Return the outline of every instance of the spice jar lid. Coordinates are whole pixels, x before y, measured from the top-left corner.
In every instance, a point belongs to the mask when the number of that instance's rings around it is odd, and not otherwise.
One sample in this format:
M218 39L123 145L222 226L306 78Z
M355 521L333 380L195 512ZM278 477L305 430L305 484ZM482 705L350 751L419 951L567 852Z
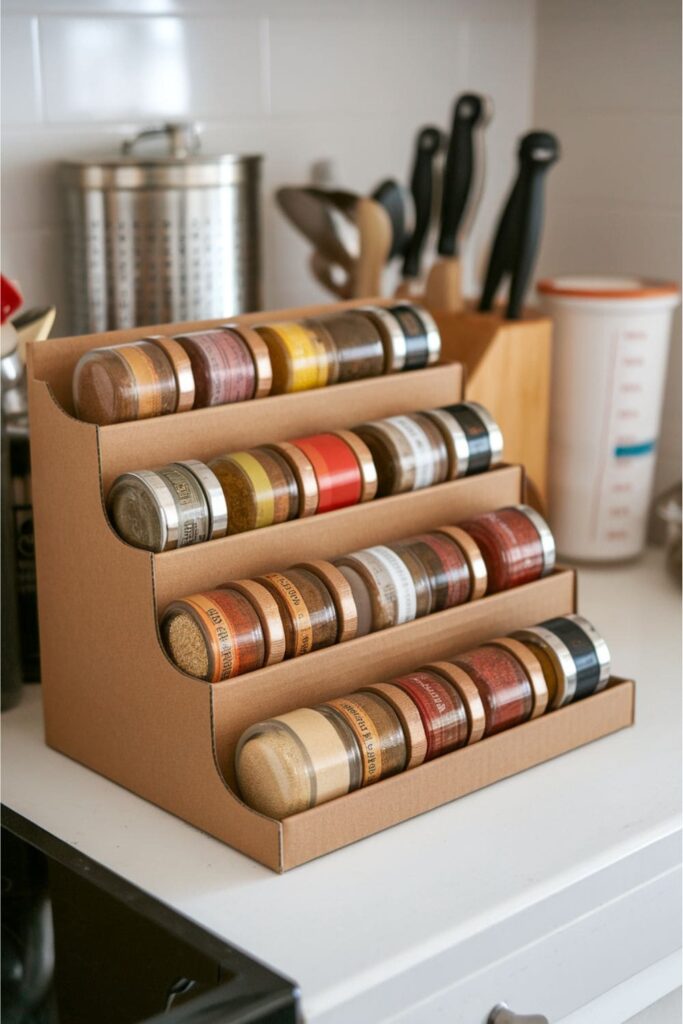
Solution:
M170 414L177 410L178 392L173 364L164 350L149 340L143 340L89 350L80 357L73 371L72 387L74 406L78 418L101 426Z
M374 693L384 698L393 709L401 723L407 746L407 761L405 766L406 770L416 767L424 762L427 752L427 738L422 718L415 703L405 692L398 687L390 683L378 683L364 687L361 692Z
M533 706L531 715L532 719L541 715L545 712L549 699L549 693L547 684L540 661L532 652L531 648L511 637L502 637L489 641L490 645L501 647L509 651L523 667L531 684L533 695Z
M274 450L280 453L290 466L295 476L299 493L299 503L298 518L304 518L316 514L319 502L319 491L317 479L314 468L310 460L304 452L295 445L288 442L279 442L262 446L265 448Z
M371 452L363 440L356 434L349 430L337 430L330 433L343 440L352 451L358 463L362 479L362 485L360 503L372 500L377 493L378 481L376 467Z
M482 597L486 592L488 581L488 577L486 565L480 549L475 540L463 529L453 526L440 526L435 532L444 534L453 540L462 550L470 569L472 584L469 600L475 600Z
M542 575L549 575L553 570L555 565L556 555L556 549L554 537L550 528L541 514L529 505L519 504L516 508L527 516L533 524L537 531L540 537L543 551L543 571Z
M368 306L366 307L359 307L357 311L370 319L379 330L384 350L385 359L384 372L388 374L401 371L405 366L407 349L405 335L397 319L383 307Z
M534 626L513 632L511 636L540 649L548 658L555 671L553 681L546 679L548 685L550 709L554 709L562 706L572 701L576 692L577 676L575 663L567 646L552 632L542 626Z
M567 614L566 618L572 621L578 626L589 636L593 643L600 667L599 680L598 684L594 692L598 692L606 687L609 681L611 672L611 656L607 643L590 622L583 616L577 613Z
M477 686L468 674L461 668L448 662L439 661L426 665L425 669L443 677L457 690L464 704L468 720L469 730L467 745L470 745L483 737L486 727L486 716L484 706Z
M228 323L221 327L235 333L241 338L247 347L253 360L256 374L256 388L253 397L256 399L264 397L270 394L273 378L272 365L268 348L263 339L253 328L237 323Z
M195 398L195 383L190 360L183 348L174 338L160 335L153 335L143 339L153 343L163 350L171 363L176 381L177 395L176 412L186 411L192 408Z
M354 596L349 582L336 566L329 562L321 560L298 563L294 568L300 568L308 571L320 579L326 587L334 602L337 615L338 629L337 642L340 643L352 639L356 636L358 625L358 615Z
M424 415L433 421L441 430L449 455L449 472L448 479L452 480L466 475L469 467L469 444L466 434L458 420L444 409L425 410Z
M259 617L263 631L265 643L265 651L264 666L279 663L284 659L286 651L285 632L277 602L270 592L263 586L254 580L245 579L230 581L222 585L219 589L231 589L237 591L250 601Z
M119 535L130 544L152 551L161 552L177 546L179 531L179 513L173 494L167 482L152 470L140 470L120 475L114 482L110 490L107 502L109 514Z
M227 533L228 525L228 509L223 490L218 479L210 468L199 460L183 460L173 464L188 469L199 481L208 503L210 523L209 532L210 539L222 537Z

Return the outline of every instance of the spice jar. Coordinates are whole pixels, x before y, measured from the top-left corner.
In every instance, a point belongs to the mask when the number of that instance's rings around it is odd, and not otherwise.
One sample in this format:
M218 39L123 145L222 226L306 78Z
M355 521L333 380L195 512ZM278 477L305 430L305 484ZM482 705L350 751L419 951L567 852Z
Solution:
M471 567L463 549L451 536L436 531L417 536L393 545L392 549L403 558L413 557L422 567L427 579L427 588L430 600L425 614L456 606L469 600L474 591Z
M548 704L551 710L564 705L574 700L577 680L576 666L569 650L563 641L556 634L542 626L534 626L513 632L511 636L529 647L541 665L548 691Z
M415 672L392 679L391 683L407 693L416 705L421 716L427 739L427 749L425 760L430 760L466 744L469 730L466 709L460 695L442 675L428 669L421 669Z
M530 719L533 708L533 693L530 681L522 665L509 651L489 644L459 655L451 661L465 671L472 679L479 691L486 714L486 737Z
M362 424L353 431L365 442L371 453L377 470L378 482L377 495L383 496L421 489L445 481L449 471L448 453L443 438L435 424L422 414L415 413Z
M277 449L263 446L246 451L220 456L210 462L210 467L220 482L230 511L229 533L235 534L287 521L297 516L300 504L299 492L296 478L289 463Z
M401 557L387 546L377 545L336 559L334 564L341 569L348 567L354 570L363 581L369 594L372 611L372 631L376 631L414 620L417 613L417 598L414 581L409 569Z
M455 665L448 662L436 662L432 664L425 666L425 670L433 672L444 678L457 692L462 700L465 709L467 720L467 746L477 741L484 736L486 725L486 716L484 706L477 687L471 677L462 669Z
M220 589L193 595L171 603L165 613L161 625L162 636L167 652L176 665L189 674L213 683L261 668L266 662L266 644L260 618L251 601L239 591L231 589Z
M280 820L347 793L360 784L360 750L344 719L332 721L322 710L303 708L257 723L246 730L239 739L235 755L236 778L242 799L250 806L261 813Z
M113 483L107 501L110 520L121 538L134 546L157 552L201 542L225 534L227 527L227 508L220 484L209 468L194 459L153 470L142 470L121 475Z
M323 338L319 334L300 323L292 321L279 323L255 325L254 329L263 339L268 349L272 367L272 394L281 394L326 386L330 377L337 372L333 367L335 353L325 345Z
M552 572L555 562L555 546L553 536L546 522L538 512L526 505L520 505L499 509L460 523L460 528L469 534L479 546L486 565L488 577L488 593L494 593L535 580Z
M320 560L303 563L293 568L301 568L319 578L331 596L335 607L338 629L338 633L336 642L340 643L352 639L357 635L358 623L358 614L353 592L347 579L336 566L329 562Z
M352 593L357 614L356 637L366 636L373 631L373 611L370 590L364 579L353 567L337 562L335 566L348 583Z
M75 412L79 419L102 425L159 416L190 408L194 399L194 382L183 350L170 339L155 339L151 338L121 345L92 349L80 358L74 370L72 387Z
M273 374L269 352L267 346L259 334L251 327L241 324L223 324L220 329L228 331L238 336L244 342L248 349L254 364L256 383L253 397L257 399L269 395L272 387Z
M387 311L398 323L404 335L405 343L405 359L402 369L407 370L419 369L437 362L441 353L441 339L436 323L426 309L412 304L402 303L393 306L387 307Z
M434 421L442 433L449 452L450 466L449 479L475 474L493 468L501 462L503 451L503 440L501 430L487 409L479 403L468 401L434 410L429 410L425 414Z
M546 711L549 699L549 693L541 663L533 651L518 640L511 637L501 637L491 641L491 646L496 646L508 651L518 662L524 670L532 689L533 703L530 719L538 717Z
M381 336L377 325L360 311L349 310L344 312L322 316L315 319L314 324L322 328L326 335L331 338L335 349L338 372L337 380L340 383L383 375L385 358Z
M329 710L347 724L355 736L361 756L361 785L366 786L404 770L407 760L407 746L400 720L391 705L381 696L374 693L360 692L325 702L318 710Z
M200 408L249 400L255 396L257 384L255 360L246 341L231 328L219 327L177 336L176 340L184 349L191 362L195 385L195 408Z
M302 518L317 514L319 499L318 483L314 468L309 458L298 448L287 441L261 446L267 450L271 450L278 453L289 466L293 473L296 481L299 497L297 518Z
M287 571L286 575L282 573L271 573L257 578L257 582L265 586L276 600L280 610L285 632L286 657L295 657L336 643L339 631L335 605L331 593L320 578L309 571L299 567Z
M604 640L597 632L590 622L582 616L575 614L545 620L540 626L552 633L565 645L574 663L576 676L575 690L572 700L578 700L604 689L609 680L611 663L609 650Z
M369 453L362 464L356 452L362 442L358 438L356 447L352 447L344 437L334 433L324 433L296 439L290 443L307 457L313 467L318 487L318 501L317 512L321 513L356 504L374 496L376 483L374 463Z
M406 744L406 769L413 768L424 762L427 751L427 735L417 706L407 693L392 683L377 683L363 688L361 693L366 692L380 696L392 707L401 724Z

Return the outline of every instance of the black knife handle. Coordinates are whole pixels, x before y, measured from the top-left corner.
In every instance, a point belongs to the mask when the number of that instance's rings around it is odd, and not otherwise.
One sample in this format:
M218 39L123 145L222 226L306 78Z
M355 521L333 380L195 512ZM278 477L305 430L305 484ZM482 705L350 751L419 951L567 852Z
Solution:
M442 138L440 129L430 126L422 129L417 138L415 156L410 186L414 201L415 215L414 231L408 243L403 264L403 278L416 278L419 274L422 248L430 226L432 207L433 185L433 160L441 146Z
M525 137L520 148L520 158L526 166L520 198L519 221L514 261L511 271L511 281L506 314L507 319L516 319L520 317L525 295L538 253L544 213L544 190L546 173L559 156L559 145L555 136L546 132L534 132Z
M472 183L474 164L474 152L473 133L485 116L486 102L482 96L466 93L459 97L455 105L444 174L441 217L441 228L438 243L438 253L445 256L457 255L457 234L467 203Z
M481 311L491 311L497 290L505 274L510 274L512 278L507 315L512 319L518 318L528 281L535 261L542 223L543 203L543 179L548 168L559 158L559 145L555 136L547 132L531 132L522 138L518 153L519 165L518 174L498 224L492 248L479 307Z

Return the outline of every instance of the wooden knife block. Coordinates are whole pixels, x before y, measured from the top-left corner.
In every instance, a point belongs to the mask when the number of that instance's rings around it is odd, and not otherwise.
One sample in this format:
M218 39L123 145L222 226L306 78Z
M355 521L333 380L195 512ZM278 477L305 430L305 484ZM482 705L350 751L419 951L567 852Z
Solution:
M528 311L519 321L507 321L498 313L481 313L470 309L462 312L431 311L441 331L443 361L459 361L465 365L465 398L480 402L489 409L500 425L505 441L504 460L509 463L520 463L526 466L528 492L527 499L543 513L546 509L552 325L550 319Z

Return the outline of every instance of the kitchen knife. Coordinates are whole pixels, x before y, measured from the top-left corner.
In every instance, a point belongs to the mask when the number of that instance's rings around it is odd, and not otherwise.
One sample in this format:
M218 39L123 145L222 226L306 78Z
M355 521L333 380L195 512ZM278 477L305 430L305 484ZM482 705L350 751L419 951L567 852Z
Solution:
M358 252L349 252L347 240L340 238L334 218L339 214L326 198L327 194L324 190L311 187L282 187L276 191L276 200L281 210L297 230L330 262L349 268Z
M403 281L397 292L398 296L410 294L411 282L419 276L422 250L431 223L433 196L433 161L442 144L442 134L437 127L428 126L421 129L417 137L415 155L411 180L411 188L415 212L415 223L413 233L407 244L402 271Z
M504 276L509 273L511 279L506 314L507 319L519 319L525 294L537 255L543 219L544 182L547 170L559 159L560 150L557 138L549 132L535 131L523 136L519 146L519 166L517 178L499 221L490 257L479 307L480 311L491 311L498 288Z
M390 260L396 256L403 255L411 235L414 220L412 206L412 198L406 189L393 179L388 179L380 184L372 194L372 198L382 206L388 213L392 227L392 238L388 259Z
M458 255L459 236L467 208L473 196L478 196L480 189L472 186L476 178L481 178L482 168L477 166L477 134L490 119L493 106L487 97L466 93L459 97L454 107L453 120L446 160L443 185L441 217L441 225L437 250L440 257L433 266L428 277L426 293L427 305L433 308L455 311L462 308L461 273Z

